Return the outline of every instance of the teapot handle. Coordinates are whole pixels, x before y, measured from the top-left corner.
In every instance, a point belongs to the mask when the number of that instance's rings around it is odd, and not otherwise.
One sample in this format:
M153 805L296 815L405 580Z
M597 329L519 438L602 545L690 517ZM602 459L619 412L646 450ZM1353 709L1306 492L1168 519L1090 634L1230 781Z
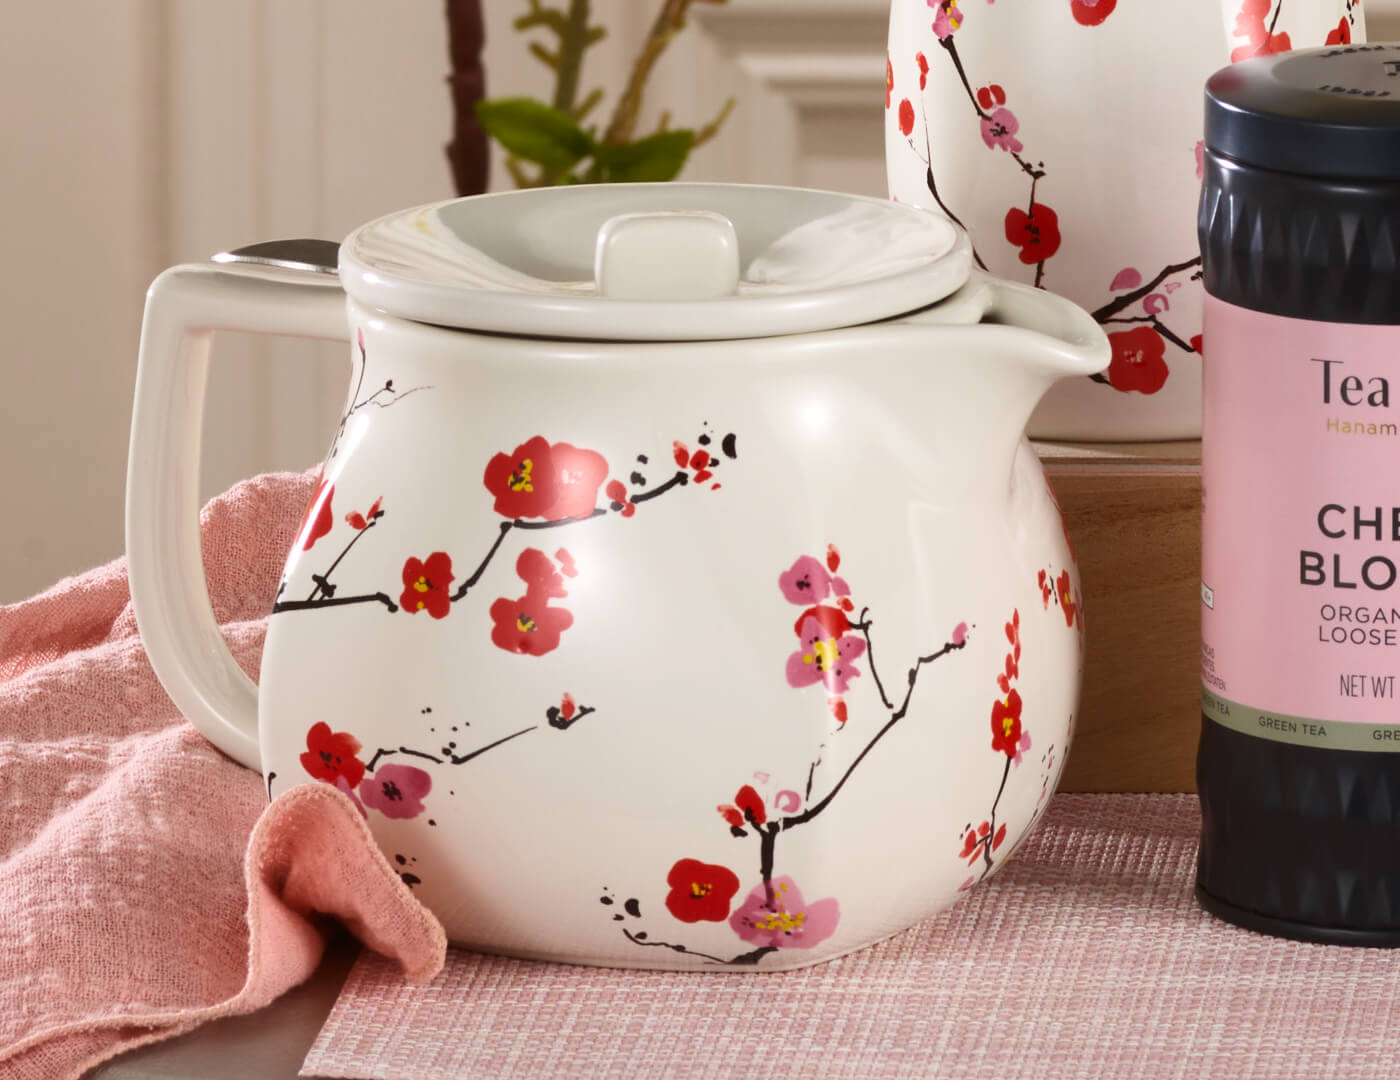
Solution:
M287 269L287 265L243 265L234 270L210 265L179 265L159 274L148 291L141 336L129 456L126 499L126 545L130 591L138 628L157 677L179 710L221 750L248 768L259 769L256 684L244 674L228 649L213 614L204 573L199 526L198 487L202 424L211 340L214 330L236 330L348 341L344 296L333 274Z

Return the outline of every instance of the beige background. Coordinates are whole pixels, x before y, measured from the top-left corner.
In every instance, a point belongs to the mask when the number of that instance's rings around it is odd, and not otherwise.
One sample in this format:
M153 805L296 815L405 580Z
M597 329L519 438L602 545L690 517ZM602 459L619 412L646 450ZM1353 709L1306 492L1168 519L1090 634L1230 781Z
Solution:
M81 0L75 4L11 4L0 40L0 482L0 604L121 553L126 439L144 288L161 267L260 239L297 235L337 238L371 216L452 194L442 147L451 131L442 0L236 0ZM696 155L685 176L884 192L881 102L887 0L731 0L727 7L696 5L696 26L657 70L649 117L662 101L683 125L709 118L731 91L742 101L721 139ZM308 467L319 458L343 394L344 356L334 346L229 338L216 349L203 468L206 495L263 469ZM546 93L545 74L507 24L525 0L486 0L490 93ZM591 56L585 78L615 92L656 5L653 0L593 0L599 17L615 34ZM1400 31L1400 0L1367 0L1373 38Z

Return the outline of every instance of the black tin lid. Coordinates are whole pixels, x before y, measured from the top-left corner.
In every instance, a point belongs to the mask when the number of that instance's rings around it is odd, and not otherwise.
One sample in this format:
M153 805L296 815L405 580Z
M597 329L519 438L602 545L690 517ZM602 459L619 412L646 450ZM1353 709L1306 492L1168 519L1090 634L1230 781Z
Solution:
M1206 84L1205 144L1212 151L1260 168L1309 176L1400 181L1400 42L1311 49L1246 60L1216 72Z

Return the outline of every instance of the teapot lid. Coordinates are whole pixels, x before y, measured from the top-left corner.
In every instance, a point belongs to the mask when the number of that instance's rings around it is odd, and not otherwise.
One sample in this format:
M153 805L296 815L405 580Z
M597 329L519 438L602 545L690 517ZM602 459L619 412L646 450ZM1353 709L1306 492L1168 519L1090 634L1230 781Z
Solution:
M794 188L725 184L661 183L570 186L467 197L398 212L358 228L343 242L339 255L339 277L348 294L361 303L413 321L506 334L617 341L718 340L810 332L877 321L931 305L963 286L971 271L971 246L962 230L935 214L885 200Z

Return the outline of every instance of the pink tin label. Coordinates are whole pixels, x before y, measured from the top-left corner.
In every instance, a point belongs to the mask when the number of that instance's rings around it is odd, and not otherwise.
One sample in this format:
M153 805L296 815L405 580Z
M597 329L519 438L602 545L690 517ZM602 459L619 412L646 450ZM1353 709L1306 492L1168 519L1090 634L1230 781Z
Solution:
M1400 327L1327 323L1260 314L1207 297L1205 311L1202 629L1202 698L1205 715L1236 730L1297 744L1361 750L1400 751L1397 678L1400 674Z

